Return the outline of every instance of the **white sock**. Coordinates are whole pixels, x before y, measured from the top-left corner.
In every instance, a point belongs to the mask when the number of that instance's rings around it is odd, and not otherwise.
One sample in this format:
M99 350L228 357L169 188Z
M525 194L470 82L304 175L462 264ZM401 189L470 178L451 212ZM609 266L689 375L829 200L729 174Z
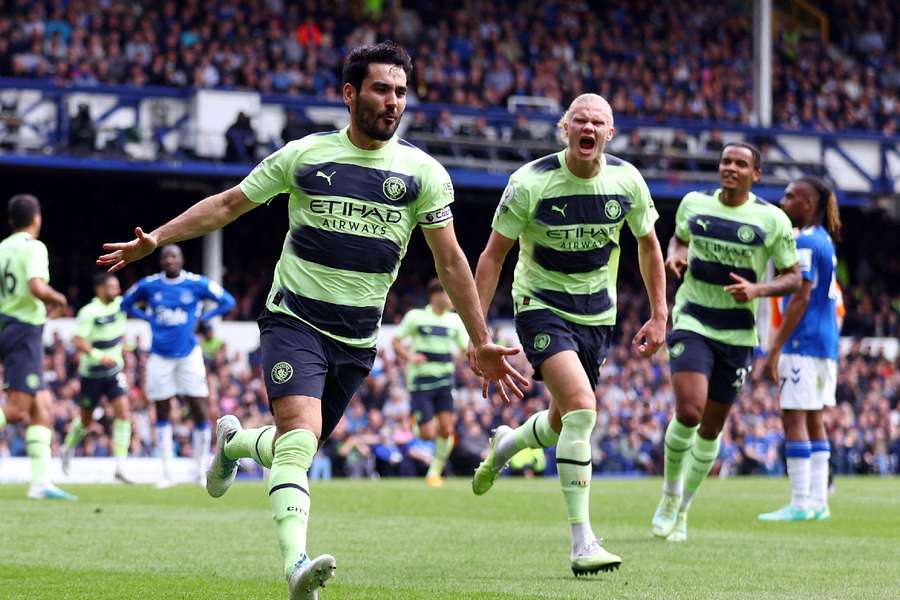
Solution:
M810 458L789 457L787 460L787 471L791 484L791 504L796 507L806 509L809 504L809 498L811 462Z
M497 466L506 465L512 457L516 455L519 451L516 447L516 442L514 433L509 433L499 441L495 449L495 455L494 464Z
M192 444L194 448L194 454L196 462L198 476L199 475L205 474L209 459L210 454L211 430L208 425L206 428L202 429L195 428L192 433Z
M827 507L828 479L830 452L830 443L826 440L814 440L812 443L812 451L810 461L810 470L809 507L815 510L821 510Z
M157 424L156 431L156 442L162 464L162 478L166 480L171 480L171 463L174 452L173 431L170 423Z
M116 457L115 461L116 467L116 472L118 473L122 473L123 471L125 461L125 457Z
M573 523L570 525L571 529L572 549L573 553L578 551L588 544L597 539L593 531L589 522L584 522L582 523Z

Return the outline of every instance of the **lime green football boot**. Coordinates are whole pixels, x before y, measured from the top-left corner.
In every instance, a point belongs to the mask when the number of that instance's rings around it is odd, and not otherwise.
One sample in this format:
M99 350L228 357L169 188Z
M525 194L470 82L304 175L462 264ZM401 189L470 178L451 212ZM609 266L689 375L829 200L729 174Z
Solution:
M595 540L572 553L570 557L571 563L571 568L576 578L582 575L596 574L601 571L607 572L618 569L622 562L622 558L609 552L602 547L602 540Z
M812 520L814 516L813 511L795 506L789 504L775 511L761 514L757 517L759 521L774 522L795 522Z
M472 481L472 489L475 495L484 495L490 488L506 464L495 465L494 461L496 448L501 438L512 434L514 430L508 426L502 425L496 429L490 442L489 449L487 456L476 469Z
M667 537L665 541L677 543L685 542L687 539L687 511L679 510L677 516L675 526Z
M676 525L678 512L682 501L681 496L667 493L663 493L655 513L652 520L652 532L655 537L666 538L672 532Z

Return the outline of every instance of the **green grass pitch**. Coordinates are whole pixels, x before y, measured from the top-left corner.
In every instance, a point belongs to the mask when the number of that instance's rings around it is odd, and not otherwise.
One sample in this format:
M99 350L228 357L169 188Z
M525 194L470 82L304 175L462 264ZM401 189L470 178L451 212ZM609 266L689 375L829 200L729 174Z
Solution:
M594 480L592 491L592 519L596 533L606 538L606 548L624 557L621 570L576 580L568 567L568 530L556 480L501 480L486 497L473 497L467 480L449 480L443 489L429 489L419 480L313 482L310 554L328 552L337 556L338 576L321 594L321 599L377 599L644 598L689 599L714 598L900 598L900 479L840 479L832 502L833 522L780 524L756 522L756 513L780 507L789 492L786 479L739 479L706 481L690 513L688 542L677 546L652 538L648 525L659 494L660 480ZM195 485L160 491L144 486L70 486L81 499L73 503L25 500L25 486L0 486L0 598L20 600L285 599L287 595L263 483L238 483L223 499L213 500Z

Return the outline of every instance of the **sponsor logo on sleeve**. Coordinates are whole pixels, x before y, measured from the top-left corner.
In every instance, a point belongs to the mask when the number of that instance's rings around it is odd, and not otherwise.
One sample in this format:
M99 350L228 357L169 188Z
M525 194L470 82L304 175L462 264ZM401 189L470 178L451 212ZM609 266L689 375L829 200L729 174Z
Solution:
M421 222L427 224L439 223L452 218L452 211L449 205L425 214Z

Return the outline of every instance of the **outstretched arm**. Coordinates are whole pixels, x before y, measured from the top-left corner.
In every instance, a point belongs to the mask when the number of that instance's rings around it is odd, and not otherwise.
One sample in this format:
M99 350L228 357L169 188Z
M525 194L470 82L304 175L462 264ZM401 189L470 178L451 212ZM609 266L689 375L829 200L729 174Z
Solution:
M641 355L647 357L651 356L664 344L668 312L665 294L665 275L661 249L655 230L651 229L647 235L638 238L638 250L640 271L649 297L651 310L650 318L640 329L633 338L632 347Z
M148 234L139 227L135 229L136 238L129 242L119 243L107 243L102 246L108 253L100 256L96 262L98 266L106 266L111 273L152 253L158 246L169 244L201 236L221 228L258 205L248 199L238 185L230 189L206 198L195 204L178 216Z
M507 363L505 356L517 354L520 350L506 348L492 343L479 301L474 281L466 258L456 239L452 223L442 228L423 228L426 240L434 256L437 274L464 324L475 348L476 364L471 367L484 377L483 391L486 395L488 382L494 380L497 384L497 391L506 402L510 393L520 398L524 395L518 386L527 387L529 381Z

